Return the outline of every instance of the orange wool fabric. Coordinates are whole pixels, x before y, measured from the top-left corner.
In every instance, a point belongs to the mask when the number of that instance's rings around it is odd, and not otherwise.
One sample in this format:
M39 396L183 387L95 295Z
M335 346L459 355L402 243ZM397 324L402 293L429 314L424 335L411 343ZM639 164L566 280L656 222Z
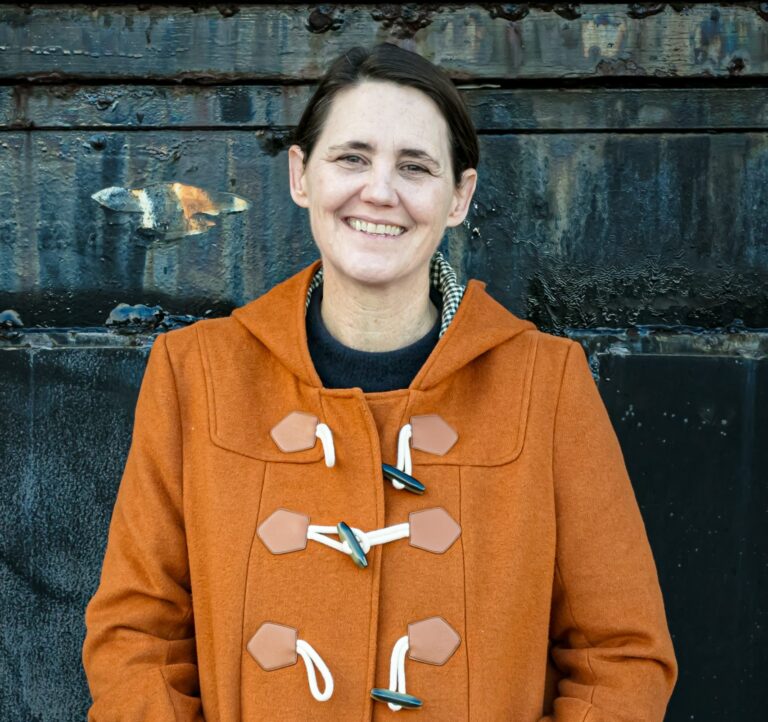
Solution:
M322 387L307 348L304 319L306 292L318 261L226 318L205 320L158 337L151 351L136 410L132 443L113 513L100 584L87 609L83 660L94 702L88 720L99 722L373 720L561 722L661 722L678 674L652 554L618 441L579 343L542 332L503 308L473 278L449 327L408 389L373 393ZM255 531L279 507L306 514L313 524L334 525L341 520L364 531L406 522L411 511L443 506L462 529L457 541L441 555L413 547L406 538L370 548L367 569L358 568L347 555L316 542L289 554L272 554ZM391 649L412 622L440 615L460 636L458 648L443 666L406 659L407 691L423 700L423 708L396 712L370 697L371 687L388 687ZM265 672L245 648L264 621L294 627L326 662L336 682L332 699L320 703L310 694L304 662ZM458 433L458 440L444 456L412 449L413 475L428 487L422 496L396 489L382 477L381 463L395 464L399 430L413 415L438 414ZM327 468L320 440L310 449L288 453L278 448L269 431L291 411L311 412L333 432L337 464Z

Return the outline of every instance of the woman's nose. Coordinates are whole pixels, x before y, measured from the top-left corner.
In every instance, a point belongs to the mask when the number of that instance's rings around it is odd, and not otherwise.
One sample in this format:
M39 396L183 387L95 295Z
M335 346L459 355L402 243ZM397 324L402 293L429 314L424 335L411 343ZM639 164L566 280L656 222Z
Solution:
M364 200L379 204L393 204L397 202L397 194L394 185L394 179L390 171L383 168L371 170L367 175L364 186L361 192L361 200Z

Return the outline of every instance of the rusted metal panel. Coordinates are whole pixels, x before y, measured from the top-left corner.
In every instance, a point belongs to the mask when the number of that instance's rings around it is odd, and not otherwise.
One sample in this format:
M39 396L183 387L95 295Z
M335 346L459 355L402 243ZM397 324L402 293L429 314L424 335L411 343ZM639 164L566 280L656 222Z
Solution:
M0 309L14 308L28 325L102 325L117 303L161 305L167 312L200 315L228 313L232 306L257 295L315 257L310 231L302 210L289 201L286 154L274 155L268 136L249 133L214 134L159 131L150 133L34 133L6 134L0 137L0 162L6 170L8 184L0 186L0 247L7 262L0 264ZM139 234L140 216L103 209L90 195L108 186L140 187L159 181L200 185L212 191L233 192L252 203L250 211L221 217L207 233L171 242Z
M0 350L0 588L4 618L0 654L0 720L11 722L85 720L90 696L80 660L84 632L84 608L97 586L112 509L128 449L135 402L145 363L147 348L85 348L74 346L59 348L21 348Z
M711 327L742 323L751 328L768 328L768 244L764 241L768 210L761 184L768 166L766 135L749 133L695 134L585 134L497 136L486 154L477 200L473 204L469 231L456 251L470 275L489 280L489 290L512 309L551 331L571 327L623 327L641 324L678 324Z
M0 88L0 132L5 129L197 129L275 129L295 126L316 85L267 86L239 84L218 86L118 85L20 85ZM768 91L764 88L737 87L663 88L502 88L497 84L458 84L478 131L525 131L672 130L768 129Z
M730 345L733 353L685 354L677 340L678 354L639 354L610 352L600 355L601 390L618 435L655 556L671 632L680 664L680 677L665 717L670 722L689 720L730 720L760 717L768 700L767 688L758 681L764 655L768 589L765 561L768 556L768 484L768 446L763 442L768 436L768 364L765 345L761 355L741 357L737 343L722 341L719 345Z
M392 40L421 53L457 78L583 78L613 76L679 77L754 76L768 73L768 54L765 50L765 25L768 12L759 3L613 4L524 3L520 4L292 5L233 5L223 12L218 7L104 6L0 6L0 79L126 78L219 81L237 79L317 79L330 60L353 45Z
M315 86L301 85L222 85L211 86L189 85L76 85L68 84L46 85L21 84L14 86L0 87L0 128L32 128L36 129L96 127L115 128L262 128L297 124L301 113Z
M466 223L446 233L447 254L462 276L486 279L490 291L511 309L548 329L666 323L718 327L740 321L752 328L768 327L768 210L763 191L768 158L768 139L764 133L576 134L482 135L479 187ZM277 137L236 131L74 132L44 132L0 134L0 158L8 183L0 187L0 247L7 262L0 264L0 309L16 309L27 326L100 326L118 303L157 305L174 314L221 315L257 296L317 256L305 212L293 203L288 192L287 157ZM221 217L207 233L170 242L141 236L138 215L107 210L92 200L91 194L107 186L139 187L157 181L184 183L237 194L251 203L249 211Z

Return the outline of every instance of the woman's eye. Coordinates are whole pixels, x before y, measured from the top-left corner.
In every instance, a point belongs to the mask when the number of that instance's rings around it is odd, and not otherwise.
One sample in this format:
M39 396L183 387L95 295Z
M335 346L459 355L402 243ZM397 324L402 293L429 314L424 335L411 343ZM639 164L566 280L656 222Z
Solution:
M350 154L339 157L338 160L347 162L355 165L359 165L363 163L364 159L357 155ZM414 164L407 164L401 167L410 173L428 173L429 171L424 167Z

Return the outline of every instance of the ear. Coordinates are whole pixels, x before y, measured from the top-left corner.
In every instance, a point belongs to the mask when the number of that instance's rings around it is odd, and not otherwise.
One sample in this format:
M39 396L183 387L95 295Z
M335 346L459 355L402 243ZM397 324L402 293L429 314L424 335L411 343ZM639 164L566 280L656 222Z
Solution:
M299 145L293 143L288 150L289 170L290 191L293 201L301 207L306 208L310 205L306 190L306 182L304 176L304 154Z
M468 212L469 206L475 190L477 181L477 172L475 168L470 168L463 171L460 182L455 189L446 225L449 227L457 226L463 222Z

